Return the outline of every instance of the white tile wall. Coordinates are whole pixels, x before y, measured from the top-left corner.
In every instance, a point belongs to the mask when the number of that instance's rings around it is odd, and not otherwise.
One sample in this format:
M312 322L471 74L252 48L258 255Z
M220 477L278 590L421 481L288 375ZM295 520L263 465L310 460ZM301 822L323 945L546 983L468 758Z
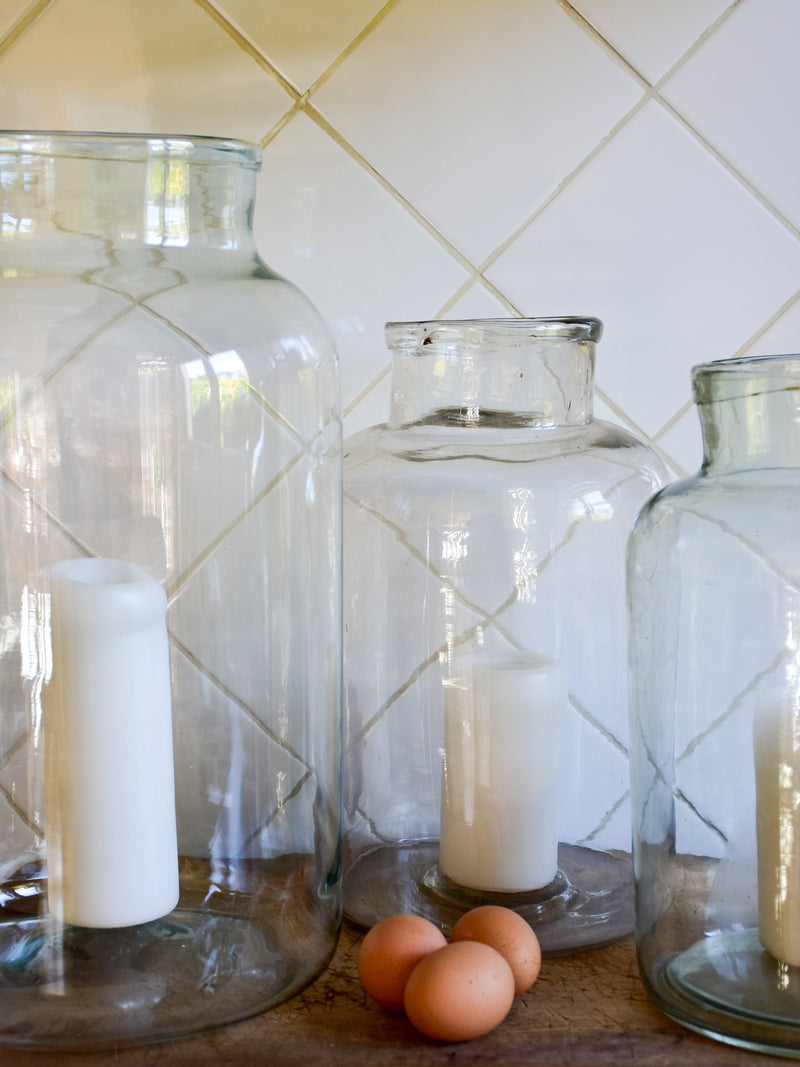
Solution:
M698 468L701 442L690 395L690 368L695 363L737 354L800 351L800 64L796 62L800 4L793 0L324 0L0 0L0 125L8 127L150 131L231 136L258 141L265 151L255 228L264 259L311 295L333 328L340 354L347 432L383 420L388 406L388 360L382 335L385 320L503 315L597 314L607 325L597 358L597 415L625 423L656 446L677 475ZM617 797L610 809L621 822L626 811Z
M800 351L800 148L795 134L800 110L800 71L794 52L800 29L797 0L467 0L291 0L0 0L0 124L10 127L163 131L228 135L257 140L265 149L255 227L264 258L309 293L331 323L340 351L348 433L383 418L388 400L383 325L387 319L504 314L596 314L607 324L597 363L598 414L624 422L652 441L678 474L698 467L700 442L690 398L689 370L693 363L750 351Z
M700 433L690 399L691 365L740 353L800 351L800 67L796 55L800 18L797 0L300 0L0 0L0 125L12 127L211 133L257 141L264 147L256 223L258 246L270 265L299 284L321 309L337 337L349 433L383 419L389 404L385 320L504 315L598 315L607 327L597 355L597 415L621 421L653 444L678 475L700 464ZM628 817L623 796L612 793L608 810L624 841Z

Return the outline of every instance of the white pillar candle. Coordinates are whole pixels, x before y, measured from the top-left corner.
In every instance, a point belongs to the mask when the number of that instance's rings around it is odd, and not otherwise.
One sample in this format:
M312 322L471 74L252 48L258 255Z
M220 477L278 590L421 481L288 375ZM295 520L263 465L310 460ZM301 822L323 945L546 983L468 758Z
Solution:
M557 874L559 765L560 745L566 694L560 662L544 655L529 654L495 666L476 667L468 679L445 684L445 747L442 786L440 869L452 881L464 887L499 892L521 892L545 887Z
M792 700L764 699L758 705L754 719L754 751L756 786L756 819L757 827L759 936L761 943L775 959L796 966L800 965L800 710Z
M51 679L44 693L45 798L49 908L57 918L74 925L99 928L131 926L163 916L175 907L179 896L173 759L169 652L166 628L166 596L160 584L132 563L106 559L80 559L57 564L49 569L53 662Z

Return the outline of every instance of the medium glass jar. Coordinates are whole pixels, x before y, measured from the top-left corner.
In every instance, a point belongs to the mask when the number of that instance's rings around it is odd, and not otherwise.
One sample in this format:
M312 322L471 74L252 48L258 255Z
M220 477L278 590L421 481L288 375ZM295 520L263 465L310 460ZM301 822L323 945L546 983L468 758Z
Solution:
M0 1044L94 1048L163 1039L211 1027L263 1010L299 990L324 968L335 946L340 916L340 537L341 435L336 361L328 330L305 298L259 260L250 226L260 152L253 146L218 139L35 133L0 134L0 574Z
M672 1018L712 1037L750 1048L800 1054L800 506L800 356L768 356L711 362L693 369L693 389L703 433L704 457L700 473L665 488L642 510L630 542L629 599L632 739L631 748L638 955L642 977L653 1001Z
M391 410L386 424L364 431L345 444L345 911L365 927L396 911L417 911L447 929L466 908L488 900L514 907L535 925L545 953L567 952L615 939L632 928L627 761L624 565L626 540L637 511L665 478L661 461L627 432L592 417L594 355L602 324L593 318L399 322L386 326L393 357Z

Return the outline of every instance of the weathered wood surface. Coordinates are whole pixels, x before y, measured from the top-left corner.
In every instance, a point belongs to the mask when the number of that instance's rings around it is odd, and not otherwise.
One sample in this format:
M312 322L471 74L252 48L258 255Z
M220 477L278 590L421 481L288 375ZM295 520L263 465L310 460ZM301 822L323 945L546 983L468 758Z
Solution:
M442 1067L622 1067L627 1064L639 1067L745 1067L777 1064L774 1057L738 1050L699 1036L671 1022L650 1003L639 981L632 939L577 956L545 960L540 978L530 992L518 999L502 1026L487 1036L464 1044L443 1044L428 1040L414 1031L404 1016L387 1013L368 999L358 983L355 965L360 933L345 925L332 965L314 984L288 1002L255 1018L189 1039L113 1052L69 1054L0 1050L0 1067L52 1067L55 1063L78 1067L110 1063L124 1067L200 1067L261 1064L277 1067Z

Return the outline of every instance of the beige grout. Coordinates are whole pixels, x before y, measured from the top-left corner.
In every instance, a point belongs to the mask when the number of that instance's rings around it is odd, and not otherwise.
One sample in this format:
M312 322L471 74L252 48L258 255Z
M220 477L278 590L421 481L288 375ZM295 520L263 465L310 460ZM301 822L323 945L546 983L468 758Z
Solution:
M658 80L654 85L655 89L660 92L661 87L669 81L677 71L683 67L717 30L732 14L741 4L744 0L733 0L729 7L718 16L700 35L693 43Z
M588 18L575 8L569 0L556 0L557 5L592 39L593 43L602 49L615 64L619 66L645 89L652 88L651 84L597 29Z
M253 39L212 0L193 0L196 4L208 14L231 38L244 52L257 62L260 67L273 77L290 97L295 101L301 97L301 93L293 84L261 50Z
M214 0L194 0L251 58L282 87L292 104L260 142L263 148L284 129L298 113L303 112L400 205L443 249L467 273L467 277L441 306L434 317L443 317L473 285L480 285L504 306L512 316L520 316L524 313L484 275L486 271L587 167L620 131L627 126L651 99L659 104L790 234L800 241L800 229L793 224L674 107L660 95L662 89L744 1L733 0L661 77L652 84L618 50L569 0L554 0L558 5L610 59L640 86L643 96L614 125L584 158L510 235L476 266L418 209L391 184L311 103L313 96L402 0L388 0L304 93L268 57L253 38ZM35 0L0 39L0 55L11 47L28 28L55 0ZM651 437L637 428L633 430L658 449L669 464L678 470L678 464L656 444L683 416L692 404L688 402ZM742 354L800 299L799 292L772 315L739 349L735 355ZM388 363L348 405L345 414L351 414L363 399L387 376ZM617 416L633 427L629 416L603 397Z
M790 310L800 302L800 289L796 293L781 305L766 322L747 339L734 354L734 358L742 355L754 344L777 322Z
M366 25L316 80L309 88L307 93L309 97L320 88L356 49L400 2L400 0L389 0L384 6Z
M465 271L474 275L476 269L469 259L455 246L405 197L344 137L328 121L312 104L306 103L303 109L305 114L310 118L341 148L356 162L394 199L436 240Z
M52 4L55 0L36 0L18 18L0 39L0 57L4 54L19 38L36 19Z
M742 186L749 196L753 199L796 239L800 241L800 229L796 226L757 189L727 158L708 141L702 133L698 130L672 105L660 96L656 96L656 100L664 110L690 134L700 145L736 182Z
M482 275L561 194L589 165L618 133L627 125L652 97L652 93L648 90L612 127L595 146L508 237L491 252L480 264L478 270Z

